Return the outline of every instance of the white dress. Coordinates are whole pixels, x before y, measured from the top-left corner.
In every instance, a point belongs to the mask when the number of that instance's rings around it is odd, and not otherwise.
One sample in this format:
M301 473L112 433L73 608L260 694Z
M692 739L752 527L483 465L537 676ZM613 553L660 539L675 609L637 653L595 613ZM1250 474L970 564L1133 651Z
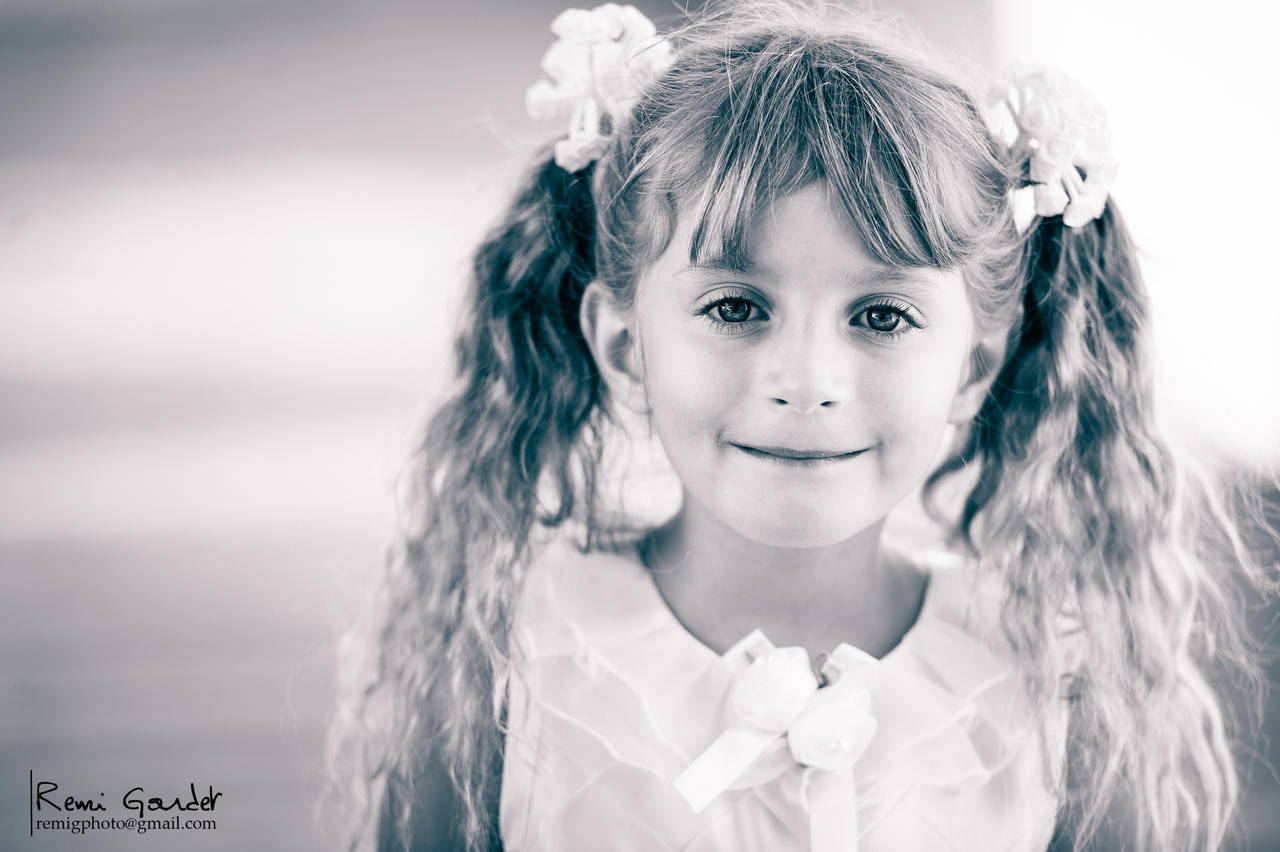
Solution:
M802 677L758 630L720 656L689 634L667 607L634 548L585 554L557 539L531 564L516 617L516 638L525 657L526 678L512 683L499 821L506 850L525 850L678 850L735 852L937 850L1043 852L1052 836L1057 804L1045 785L1034 719L1014 682L1014 668L992 622L991 592L976 592L965 562L944 553L915 560L931 576L917 621L896 647L879 660L845 643L830 652L835 682L821 689L797 686ZM797 719L780 695L794 686L805 708ZM1060 749L1066 715L1056 708L1050 741Z

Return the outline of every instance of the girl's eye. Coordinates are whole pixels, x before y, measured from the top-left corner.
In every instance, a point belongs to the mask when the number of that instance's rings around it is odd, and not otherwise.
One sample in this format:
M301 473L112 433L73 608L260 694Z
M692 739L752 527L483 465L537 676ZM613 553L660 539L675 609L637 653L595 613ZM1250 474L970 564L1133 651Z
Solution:
M713 299L698 309L696 315L705 317L714 331L725 333L738 333L745 330L748 325L767 318L762 308L752 299L745 296L733 295L725 295Z
M901 336L911 330L923 328L924 324L915 317L910 307L904 304L888 302L869 305L861 309L851 320L852 325L863 327L876 336L891 340Z

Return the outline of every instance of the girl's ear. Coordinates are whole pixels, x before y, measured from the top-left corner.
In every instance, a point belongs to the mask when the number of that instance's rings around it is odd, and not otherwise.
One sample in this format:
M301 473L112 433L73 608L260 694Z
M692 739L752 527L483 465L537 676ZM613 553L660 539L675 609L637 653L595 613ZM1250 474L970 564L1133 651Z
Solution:
M597 281L591 281L585 289L580 308L580 324L586 341L612 398L636 413L646 415L649 410L644 384L643 359L639 350L639 342L631 328L629 314L609 289Z
M964 380L953 399L947 422L963 426L973 421L986 398L991 385L1003 364L1008 342L1009 328L1000 327L980 338L974 346L970 358L970 367Z

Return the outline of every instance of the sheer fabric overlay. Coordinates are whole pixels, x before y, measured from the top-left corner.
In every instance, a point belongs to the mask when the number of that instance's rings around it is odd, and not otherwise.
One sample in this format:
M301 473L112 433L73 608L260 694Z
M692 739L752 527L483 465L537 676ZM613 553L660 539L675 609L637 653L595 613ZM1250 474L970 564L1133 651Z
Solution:
M773 647L758 630L720 656L686 631L666 605L633 544L585 554L563 538L547 543L530 567L516 619L516 640L525 659L526 676L512 682L500 814L502 838L507 850L667 850L769 852L784 850L982 850L1044 851L1052 835L1057 805L1044 783L1034 717L1016 684L1014 667L995 624L995 589L976 582L971 564L942 552L912 557L930 578L919 617L897 646L879 660L846 643L830 651L840 679L818 693L857 687L862 734L852 766L836 769L797 762L794 735L777 736L747 769L696 811L676 781L735 724L734 684L750 666L751 656ZM1051 741L1060 750L1066 725L1065 704L1054 713Z

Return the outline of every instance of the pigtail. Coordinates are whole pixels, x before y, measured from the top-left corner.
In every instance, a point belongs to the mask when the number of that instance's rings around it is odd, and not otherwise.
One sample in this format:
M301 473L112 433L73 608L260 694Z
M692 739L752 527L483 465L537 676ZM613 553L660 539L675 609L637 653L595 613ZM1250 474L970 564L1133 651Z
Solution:
M1238 791L1222 706L1203 675L1205 660L1238 664L1246 679L1252 676L1246 636L1228 615L1238 611L1193 521L1218 518L1231 529L1222 513L1204 514L1155 429L1151 378L1145 346L1147 300L1129 237L1113 204L1084 228L1067 228L1059 217L1044 218L1026 237L1023 256L1025 283L1021 326L1011 335L1010 350L960 453L933 476L931 483L977 459L981 473L964 505L959 530L986 567L1006 579L1003 625L1008 639L1027 665L1027 691L1043 707L1065 698L1072 707L1061 828L1072 848L1084 848L1105 821L1125 820L1137 849L1216 849L1222 844Z
M384 715L359 738L385 737L367 750L359 781L374 788L364 798L376 806L364 814L351 848L363 848L382 810L379 848L409 848L416 776L447 773L459 805L457 842L472 850L488 849L498 836L492 821L499 789L506 683L513 669L509 625L536 521L554 527L574 514L577 474L583 479L583 501L590 507L598 447L591 416L601 394L600 381L578 323L579 301L593 273L594 212L589 169L570 174L546 157L530 174L503 220L476 252L469 301L455 341L456 389L432 417L415 457L407 509L412 524L391 562L377 616L376 675L364 693L360 716ZM452 826L435 826L443 836Z

